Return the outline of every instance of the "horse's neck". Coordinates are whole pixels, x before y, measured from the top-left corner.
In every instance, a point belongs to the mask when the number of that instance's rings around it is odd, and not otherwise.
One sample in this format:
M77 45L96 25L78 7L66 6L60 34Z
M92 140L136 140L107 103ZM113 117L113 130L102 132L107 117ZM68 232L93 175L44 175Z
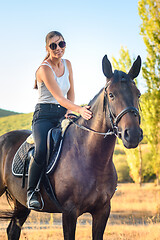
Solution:
M83 141L83 146L84 150L90 158L91 159L97 161L97 157L98 159L98 164L103 165L107 164L107 160L108 162L112 157L114 149L115 143L115 136L107 136L105 139L104 136L94 132L89 132L84 130L78 129L77 130L79 133L79 140ZM91 107L91 111L93 112L93 117L91 120L87 121L83 119L79 119L78 124L94 130L95 131L101 133L106 133L109 129L110 127L109 120L106 116L106 113L103 108L103 97L102 92L95 104Z
M106 133L110 128L111 126L109 118L107 113L106 112L107 110L103 109L107 106L104 107L104 93L102 90L95 98L95 100L92 100L91 103L91 110L93 113L93 117L89 120L88 121L83 119L82 116L78 121L79 125L81 125L89 128L92 129L97 132L102 132ZM88 136L88 134L84 133L87 138Z
M107 125L106 119L105 112L103 108L103 93L101 93L97 98L91 107L91 109L89 109L93 112L93 116L92 119L88 120L85 120L81 117L78 121L79 124L83 126L87 127L96 131L102 132L102 128L104 132L105 131L109 128Z

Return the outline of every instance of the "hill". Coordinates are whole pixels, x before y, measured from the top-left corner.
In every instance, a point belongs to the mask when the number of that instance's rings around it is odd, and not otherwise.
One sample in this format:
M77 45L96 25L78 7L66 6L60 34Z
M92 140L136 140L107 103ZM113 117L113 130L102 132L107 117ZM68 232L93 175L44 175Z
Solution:
M0 108L0 117L11 116L12 115L16 115L20 113L8 110L5 110Z
M27 114L23 114L13 115L2 117L0 117L0 135L2 135L7 132L14 130L27 129L31 130L32 119L33 113L29 113Z

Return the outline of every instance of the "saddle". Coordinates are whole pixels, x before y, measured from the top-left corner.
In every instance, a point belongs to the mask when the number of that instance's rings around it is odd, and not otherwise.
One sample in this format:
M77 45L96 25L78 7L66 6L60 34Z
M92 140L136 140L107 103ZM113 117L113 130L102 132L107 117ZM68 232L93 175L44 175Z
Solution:
M28 176L28 170L30 161L32 157L34 158L35 145L34 142L32 133L20 147L16 153L13 160L12 165L12 171L13 175L19 177L23 177L23 175ZM60 128L54 128L49 130L47 140L47 149L46 168L46 173L51 171L50 169L53 163L55 163L55 159L57 162L58 158L57 153L59 152L60 154L60 149L62 145L63 144L59 142L63 142L62 132ZM51 157L52 155L52 159Z
M46 170L42 177L41 182L44 186L48 195L54 202L57 206L58 209L62 211L60 204L58 202L48 176L54 171L57 166L60 156L62 148L64 138L66 130L67 130L71 123L68 119L64 119L61 123L61 124L60 128L53 128L49 130L47 138L47 151L46 166ZM31 158L34 158L35 145L32 133L26 140L19 148L16 153L13 159L12 166L12 173L14 176L22 178L22 188L24 188L25 184L25 179L28 175L28 171Z

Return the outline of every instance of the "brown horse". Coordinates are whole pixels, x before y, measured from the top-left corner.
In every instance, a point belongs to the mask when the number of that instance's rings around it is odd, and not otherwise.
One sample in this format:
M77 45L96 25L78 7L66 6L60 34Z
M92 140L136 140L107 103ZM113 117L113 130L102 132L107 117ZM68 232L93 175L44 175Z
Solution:
M93 99L89 104L93 113L93 119L86 121L80 117L76 122L69 127L66 133L60 160L55 172L50 175L50 180L55 191L58 200L62 207L63 229L65 240L74 240L76 227L77 218L84 213L89 212L92 216L93 221L92 226L92 240L102 240L105 228L110 212L110 201L115 191L117 184L117 174L112 160L116 139L116 135L121 138L125 147L130 148L135 148L143 138L143 134L140 125L140 118L138 108L138 101L140 94L133 80L139 74L141 65L141 60L139 56L132 66L128 74L115 70L113 74L111 64L105 55L102 62L103 71L107 81L105 86ZM7 133L0 137L0 196L5 192L9 193L14 201L15 209L9 225L7 229L8 239L13 240L19 240L21 229L30 212L26 204L26 188L22 189L21 184L22 180L12 175L11 168L13 158L17 150L29 135L29 131L18 130ZM43 186L41 192L44 202L43 212L55 213L59 212L56 206L49 198Z

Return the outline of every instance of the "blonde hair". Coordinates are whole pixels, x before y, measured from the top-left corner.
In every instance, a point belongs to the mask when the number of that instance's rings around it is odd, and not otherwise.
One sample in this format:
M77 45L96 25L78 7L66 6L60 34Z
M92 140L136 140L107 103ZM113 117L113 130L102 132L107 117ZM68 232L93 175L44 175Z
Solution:
M62 34L60 32L56 31L53 31L49 32L46 36L45 40L46 44L46 46L47 48L49 44L49 40L54 37L56 36L61 37L62 37L63 41L64 39L64 38ZM37 79L35 79L34 89L38 89L37 83ZM49 51L43 61L46 61L44 60L48 59L49 55L50 57Z

